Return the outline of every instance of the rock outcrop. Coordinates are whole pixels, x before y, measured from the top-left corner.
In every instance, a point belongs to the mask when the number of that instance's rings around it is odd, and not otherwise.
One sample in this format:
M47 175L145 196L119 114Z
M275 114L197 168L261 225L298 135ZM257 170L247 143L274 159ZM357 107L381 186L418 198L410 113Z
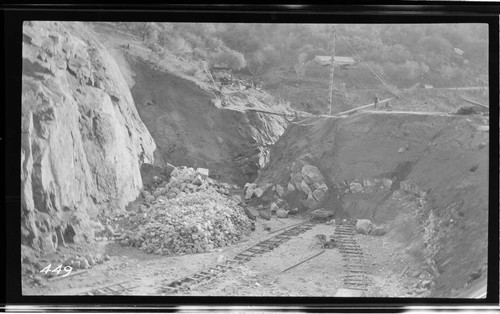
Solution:
M335 212L335 220L350 217L370 219L375 225L369 235L385 235L396 240L411 252L422 255L426 265L436 278L435 296L454 297L469 279L467 273L482 268L487 259L487 230L479 226L486 226L488 221L488 150L489 136L485 129L486 118L479 116L450 116L433 114L361 112L350 116L328 119L312 118L304 121L303 125L291 124L272 148L270 162L254 182L258 186L264 186L268 182L300 189L302 194L293 198L287 193L282 197L293 207L299 207L299 201L306 200L307 204L313 204L314 194L321 199L323 192L314 192L320 188L306 181L315 175L297 161L304 160L320 169L328 188L326 201L320 206ZM313 193L312 197L304 192L303 179ZM397 154L400 147L406 147L404 153Z
M91 240L95 229L100 227L95 219L101 211L120 210L137 197L142 186L140 163L148 162L152 163L155 144L147 129L140 119L128 86L115 61L101 44L95 40L82 23L36 22L25 22L23 30L22 130L21 166L22 243L49 252L66 243L77 243Z

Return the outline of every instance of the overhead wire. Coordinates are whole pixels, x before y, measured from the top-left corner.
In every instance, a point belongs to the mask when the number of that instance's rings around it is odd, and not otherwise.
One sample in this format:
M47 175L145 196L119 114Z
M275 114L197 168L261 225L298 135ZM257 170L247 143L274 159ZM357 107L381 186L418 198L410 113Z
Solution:
M353 75L355 76L355 80L357 80L364 89L368 89L366 85L365 85L359 77L357 73L354 71L352 71ZM350 49L342 42L341 43L346 49Z
M338 35L339 38L343 44L359 62L373 73L376 78L380 80L386 89L392 94L399 96L399 91L398 93L397 89L393 89L388 82L383 79L375 70L370 67L367 63L361 56L348 42L342 35Z
M391 91L393 91L392 87L388 83L388 82L379 75L376 71L371 68L368 64L350 43L341 36L341 39L343 42L354 55L358 58L360 62L368 68L383 84L387 85L386 87Z

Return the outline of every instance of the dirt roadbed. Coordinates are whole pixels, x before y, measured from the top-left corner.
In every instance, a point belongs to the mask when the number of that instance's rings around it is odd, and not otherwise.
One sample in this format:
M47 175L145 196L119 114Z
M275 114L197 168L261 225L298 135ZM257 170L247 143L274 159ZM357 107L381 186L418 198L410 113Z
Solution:
M316 244L315 235L324 234L327 238L334 234L335 225L317 224L311 229L289 240L270 252L257 256L208 282L199 284L177 295L208 296L319 296L332 297L342 286L342 277L344 273L342 257L337 248L323 249ZM135 248L123 247L113 242L100 242L98 250L110 257L109 261L100 265L96 265L83 274L53 281L44 280L39 286L24 282L23 295L77 295L120 283L125 283L132 288L127 291L118 292L115 294L140 295L162 295L160 288L170 282L209 268L232 258L238 253L281 232L270 233L263 228L264 221L259 220L256 225L256 230L249 237L234 245L205 253L169 257L147 254ZM402 273L410 261L408 257L401 253L396 254L396 245L386 237L355 235L365 254L368 273L368 285L364 296L379 297L403 297L424 296L424 291L415 291L415 279L411 275L413 269L408 269L402 277ZM289 218L279 221L275 219L265 223L271 227L271 231L298 224L302 220ZM325 252L291 269L287 269L323 251Z

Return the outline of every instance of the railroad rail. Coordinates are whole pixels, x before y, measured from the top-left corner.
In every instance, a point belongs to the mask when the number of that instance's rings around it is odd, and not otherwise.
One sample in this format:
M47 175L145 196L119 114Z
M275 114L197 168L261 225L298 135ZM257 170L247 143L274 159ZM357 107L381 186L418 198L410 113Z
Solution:
M365 290L367 289L367 268L364 254L355 237L356 231L354 225L347 223L336 225L334 235L338 245L339 251L342 255L344 266L345 274L343 277L343 281L344 287L348 289Z
M83 294L86 295L125 295L129 293L130 291L139 286L139 285L133 283L129 281L124 281L126 282L117 283L103 287L94 289Z
M214 266L206 270L200 271L192 275L173 281L164 281L164 284L157 290L161 295L172 294L182 291L188 290L192 287L208 282L214 279L219 275L228 271L250 260L255 257L271 251L292 238L311 229L315 224L309 221L305 221L305 222L295 225L272 237L260 242L249 248L237 254L234 258L223 263Z

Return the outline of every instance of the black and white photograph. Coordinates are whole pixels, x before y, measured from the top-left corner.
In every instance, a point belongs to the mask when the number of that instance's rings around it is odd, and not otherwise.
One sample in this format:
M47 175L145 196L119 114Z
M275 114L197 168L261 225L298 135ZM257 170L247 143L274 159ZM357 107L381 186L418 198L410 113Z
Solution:
M485 299L488 285L489 142L489 28L487 23L334 23L267 23L25 20L22 27L21 164L21 275L23 296L206 296L229 297L420 298Z

